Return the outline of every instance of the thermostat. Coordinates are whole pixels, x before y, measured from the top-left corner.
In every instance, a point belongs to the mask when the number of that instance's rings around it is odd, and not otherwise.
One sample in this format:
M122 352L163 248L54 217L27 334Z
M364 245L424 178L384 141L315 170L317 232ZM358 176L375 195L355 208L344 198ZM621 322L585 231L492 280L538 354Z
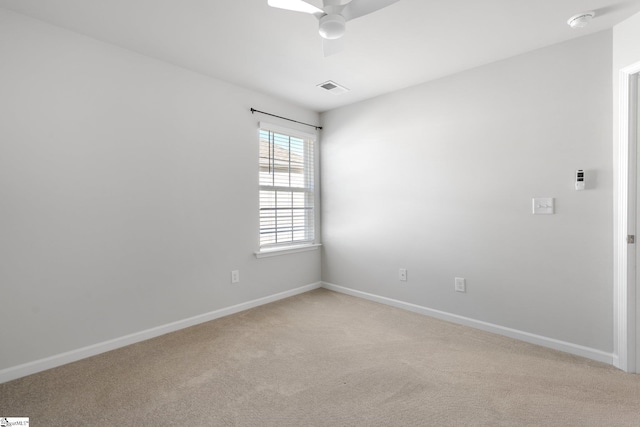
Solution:
M584 170L577 170L576 173L575 186L575 190L579 191L585 189L585 181Z

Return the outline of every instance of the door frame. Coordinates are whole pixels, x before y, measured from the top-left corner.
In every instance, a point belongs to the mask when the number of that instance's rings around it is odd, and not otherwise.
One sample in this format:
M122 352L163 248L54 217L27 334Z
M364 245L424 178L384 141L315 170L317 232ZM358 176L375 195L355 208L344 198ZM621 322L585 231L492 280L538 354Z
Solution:
M615 258L614 299L614 365L627 372L633 373L637 372L636 357L636 244L627 243L627 235L636 235L636 204L638 200L637 171L637 126L638 92L636 75L640 73L640 62L619 70L619 96L618 169L616 214L616 227L614 232Z

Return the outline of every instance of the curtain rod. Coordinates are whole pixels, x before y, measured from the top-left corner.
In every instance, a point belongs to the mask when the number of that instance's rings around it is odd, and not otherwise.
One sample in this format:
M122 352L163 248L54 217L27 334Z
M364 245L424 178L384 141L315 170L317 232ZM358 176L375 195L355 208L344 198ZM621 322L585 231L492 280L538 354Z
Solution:
M312 127L313 127L317 130L321 130L324 129L320 126L318 126L298 121L284 117L276 115L262 111L251 108L250 110L252 114L257 112L258 113L264 114L270 116L275 117L289 121Z

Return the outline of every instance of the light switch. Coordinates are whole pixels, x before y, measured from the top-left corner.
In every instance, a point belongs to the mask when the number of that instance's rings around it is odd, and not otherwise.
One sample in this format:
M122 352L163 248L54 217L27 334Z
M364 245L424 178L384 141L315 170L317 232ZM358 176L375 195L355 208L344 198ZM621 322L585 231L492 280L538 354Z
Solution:
M535 215L554 214L554 198L532 198L532 213Z

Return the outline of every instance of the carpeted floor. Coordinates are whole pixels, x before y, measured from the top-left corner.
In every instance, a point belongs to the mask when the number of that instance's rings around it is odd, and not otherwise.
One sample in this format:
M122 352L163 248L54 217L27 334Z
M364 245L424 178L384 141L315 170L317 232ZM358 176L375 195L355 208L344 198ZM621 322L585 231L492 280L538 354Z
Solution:
M31 426L57 425L74 426L483 426L640 426L640 376L625 374L611 366L330 291L320 289L0 385L0 416L29 416Z

